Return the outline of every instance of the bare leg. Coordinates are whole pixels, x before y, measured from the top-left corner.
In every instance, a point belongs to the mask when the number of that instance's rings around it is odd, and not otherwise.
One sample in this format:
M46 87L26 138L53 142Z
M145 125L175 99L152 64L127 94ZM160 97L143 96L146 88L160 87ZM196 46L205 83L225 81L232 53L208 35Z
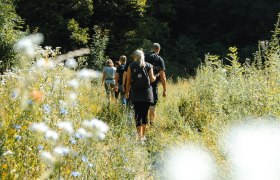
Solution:
M142 134L141 138L144 138L145 137L146 125L144 124L143 123L142 127L141 131L142 129Z
M155 106L150 106L149 110L149 114L150 124L153 124L154 123L155 115Z
M142 135L142 126L137 126L136 129L137 127L138 139L141 139Z

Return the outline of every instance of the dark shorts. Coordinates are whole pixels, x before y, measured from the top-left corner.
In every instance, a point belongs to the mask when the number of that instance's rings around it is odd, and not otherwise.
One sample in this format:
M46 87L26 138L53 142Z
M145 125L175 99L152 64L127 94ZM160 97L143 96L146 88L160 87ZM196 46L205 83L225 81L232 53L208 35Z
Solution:
M152 84L152 88L154 100L154 102L149 105L153 106L157 106L156 105L158 101L158 84L156 83L154 84Z
M136 127L137 126L146 125L148 123L148 119L147 117L148 115L148 111L150 106L150 102L134 102L133 105L135 112Z

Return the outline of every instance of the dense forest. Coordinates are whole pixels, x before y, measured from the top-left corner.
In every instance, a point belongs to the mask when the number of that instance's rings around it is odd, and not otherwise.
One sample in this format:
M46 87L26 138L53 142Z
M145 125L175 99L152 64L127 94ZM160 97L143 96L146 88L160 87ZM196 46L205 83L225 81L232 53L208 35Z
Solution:
M1 66L2 70L9 67L14 63L12 49L12 44L20 37L31 32L42 32L45 37L44 45L57 46L62 47L62 52L77 49L83 47L88 47L92 50L90 55L87 59L87 65L98 69L103 65L104 59L109 58L116 60L122 54L129 56L134 49L141 47L147 52L152 42L159 42L162 46L162 56L170 67L169 75L175 71L181 73L192 74L195 68L203 61L205 53L224 55L229 46L236 46L239 50L241 57L251 57L253 52L257 50L258 40L265 40L269 39L280 8L280 1L274 0L238 0L234 1L226 0L214 0L210 1L204 0L131 0L50 0L46 1L34 0L0 0L0 61L5 62Z

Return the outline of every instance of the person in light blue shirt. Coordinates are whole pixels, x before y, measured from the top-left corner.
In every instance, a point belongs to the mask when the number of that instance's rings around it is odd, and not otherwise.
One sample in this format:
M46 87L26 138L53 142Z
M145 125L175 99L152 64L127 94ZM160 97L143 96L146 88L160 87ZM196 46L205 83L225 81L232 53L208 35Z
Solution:
M115 85L115 79L116 69L112 60L110 59L108 60L107 60L105 64L105 68L103 69L102 84L103 85L104 85L107 97L109 98L114 97Z

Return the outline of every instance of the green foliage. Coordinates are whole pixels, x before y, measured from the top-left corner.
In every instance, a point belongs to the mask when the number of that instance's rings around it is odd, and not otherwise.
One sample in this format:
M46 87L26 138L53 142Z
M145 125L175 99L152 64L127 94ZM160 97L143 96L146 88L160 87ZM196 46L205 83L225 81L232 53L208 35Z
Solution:
M227 125L241 120L253 121L254 117L273 116L279 118L280 90L279 24L279 20L271 40L259 44L260 48L251 63L241 64L236 46L230 47L226 59L216 55L206 54L204 63L198 68L196 77L187 80L178 78L176 83L168 82L168 93L166 98L160 97L157 107L157 114L155 123L153 127L147 126L147 140L145 145L141 145L136 139L136 130L133 115L117 101L107 99L104 88L100 86L100 79L96 79L93 84L89 79L79 78L79 71L67 68L55 58L60 51L48 48L39 49L40 54L31 60L27 60L28 64L25 69L14 69L1 76L3 84L0 88L0 116L1 120L0 129L1 145L0 149L1 163L0 174L1 179L16 179L22 177L29 179L39 178L44 179L74 179L72 172L80 172L80 179L160 179L161 175L159 168L168 158L166 151L175 146L188 143L198 144L209 150L214 156L218 167L221 167L221 179L228 179L232 175L229 169L226 158L220 150L219 144L222 133L227 129ZM111 127L103 141L96 139L76 138L75 134L69 136L56 126L58 122L65 121L71 122L76 133L83 126L85 121L94 117L101 119ZM34 122L44 123L61 135L58 141L54 142L32 131L29 127ZM54 149L58 145L67 147L73 151L65 156L54 155ZM45 161L39 156L42 151L50 152L57 161L53 164ZM95 27L95 32L99 31L104 33L100 28ZM68 140L75 137L76 143ZM39 145L43 146L43 150L38 149ZM159 95L163 87L159 86ZM100 41L103 36L96 36ZM49 104L50 110L44 106ZM230 64L223 64L226 60ZM131 32L132 37L135 32Z
M200 130L204 128L208 128L210 124L226 124L236 120L248 117L257 117L269 115L280 117L278 109L279 105L279 91L280 87L279 80L280 61L279 52L279 39L277 36L277 30L276 30L271 40L265 49L261 49L261 56L257 55L251 65L247 63L244 67L239 63L239 59L236 46L229 48L229 52L226 58L231 64L229 65L224 65L218 56L207 55L205 61L205 65L202 65L198 70L196 78L190 81L190 89L188 94L183 98L181 100L178 106L181 114L188 123L195 129ZM279 24L277 23L276 29L279 29ZM261 64L257 62L262 62L266 61ZM280 16L278 21L280 21ZM259 54L260 52L255 53Z
M88 43L89 39L89 35L88 33L89 29L87 28L83 28L79 27L79 23L76 21L74 20L76 19L71 19L68 24L68 30L72 32L70 38L71 39L75 41L77 43L81 45L86 45Z
M145 5L145 1L141 0L112 0L108 1L94 1L94 8L95 6L94 13L92 19L92 26L97 25L102 29L106 29L110 31L108 44L105 53L113 59L117 59L120 55L124 54L128 55L128 54L133 52L135 48L139 47L140 43L138 43L140 37L135 33L139 23L144 14L146 6Z
M48 47L39 49L35 57L35 63L31 60L27 60L29 63L26 69L19 69L15 68L10 72L6 72L1 78L3 83L0 88L0 99L2 102L0 106L0 117L2 120L0 124L0 138L1 136L0 161L1 166L0 173L1 179L14 179L22 177L29 179L58 179L62 178L71 179L75 178L73 174L75 172L81 173L79 178L86 179L136 179L143 175L148 176L144 169L147 165L147 154L141 146L135 142L135 128L127 125L128 121L124 121L126 114L122 113L123 107L119 108L119 102L112 102L108 105L104 89L100 87L100 82L92 84L89 79L79 77L79 71L75 71L67 68L56 59L59 52ZM110 126L110 131L106 134L106 138L101 142L102 137L97 138L95 132L93 137L89 139L84 137L82 138L77 136L79 129L83 126L88 133L93 131L83 123L83 121L99 117ZM52 140L42 132L36 132L31 129L33 123L43 123L53 130L52 133L58 133L60 137L56 140ZM67 133L57 126L61 121L67 121L71 123L75 133ZM71 150L67 151L63 155L53 149L61 146ZM42 152L50 152L49 156L43 156ZM56 66L47 66L53 62ZM68 82L75 81L74 85Z
M16 56L16 54L13 49L13 44L18 40L22 33L19 29L20 29L23 22L22 21L20 17L16 14L15 7L13 3L13 1L1 0L0 3L0 73L3 73L6 69L11 68L12 65L16 63L15 54Z
M22 0L18 0L16 4L18 8L18 13L21 17L25 19L27 24L31 30L38 29L39 32L44 34L46 40L45 43L46 45L50 45L54 47L63 47L64 51L69 50L76 49L82 46L84 47L84 43L86 43L90 35L86 35L88 30L87 28L91 27L91 18L93 14L93 9L94 9L92 0L69 0L71 1L58 0L42 1L36 0L27 2ZM69 20L72 24L71 30L69 32L68 28ZM71 19L75 19L76 23L75 22Z
M128 55L137 48L141 47L146 51L150 51L150 45L154 42L159 42L162 47L161 54L165 60L171 64L175 61L180 64L183 64L185 70L183 71L193 75L196 68L204 57L204 53L219 54L223 57L227 55L227 49L224 47L234 46L238 47L241 64L244 63L245 57L252 57L252 55L257 49L257 40L268 40L280 6L280 2L273 0L249 0L245 1L241 0L233 1L216 0L212 1L198 0L164 0L158 1L136 0L111 0L107 1L87 0L71 0L67 1L59 0L42 1L36 0L29 1L17 0L16 3L17 9L17 13L24 18L31 31L36 30L44 34L47 39L45 43L54 47L59 46L66 50L70 50L85 46L92 46L92 38L96 32L90 28L96 26L109 31L107 45L104 50L105 55L115 60L122 54ZM87 63L93 65L91 61Z
M200 62L199 61L199 55L198 51L199 51L196 44L198 43L193 39L184 35L178 38L175 45L175 49L174 54L173 56L175 60L185 67L185 71L190 73L197 67ZM194 74L193 72L192 74Z
M93 29L95 33L92 38L92 40L90 46L91 53L89 57L88 62L89 67L101 70L104 65L105 61L106 61L105 50L107 46L108 40L108 33L110 33L106 30L103 30L97 26L94 26Z

